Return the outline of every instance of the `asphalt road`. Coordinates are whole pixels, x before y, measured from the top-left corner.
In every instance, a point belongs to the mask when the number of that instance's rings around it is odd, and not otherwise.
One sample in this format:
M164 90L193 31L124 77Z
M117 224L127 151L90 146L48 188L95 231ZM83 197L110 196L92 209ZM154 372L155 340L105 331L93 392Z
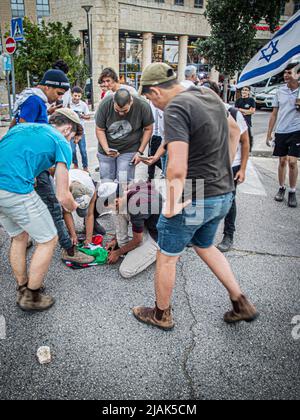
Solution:
M50 311L40 314L27 314L20 311L15 304L15 286L8 260L8 239L4 232L0 234L0 399L175 399L231 399L300 399L300 329L292 325L292 320L300 314L300 246L299 223L300 209L288 209L286 204L274 203L273 196L276 191L276 160L254 158L249 183L240 190L238 229L234 251L229 254L229 259L245 292L256 304L262 316L254 324L225 325L221 319L230 306L227 296L207 268L197 259L192 250L186 251L179 264L174 304L176 327L173 332L167 333L139 324L131 314L131 308L138 304L153 304L153 286L154 266L133 280L125 280L120 277L117 267L99 267L76 273L63 266L57 251L47 278L47 289L57 298L57 304ZM40 366L36 358L36 350L43 345L50 345L54 359L50 365ZM111 228L108 216L103 222ZM6 325L6 338L4 338L4 321Z

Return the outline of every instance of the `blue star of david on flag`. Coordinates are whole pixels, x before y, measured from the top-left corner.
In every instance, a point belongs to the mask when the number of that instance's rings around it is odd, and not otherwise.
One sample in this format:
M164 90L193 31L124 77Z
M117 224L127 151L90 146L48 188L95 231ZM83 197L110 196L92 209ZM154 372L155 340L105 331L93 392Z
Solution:
M277 46L279 42L279 40L275 41L273 40L266 48L261 50L262 55L259 60L263 60L264 59L269 63L273 57L275 55L279 53Z

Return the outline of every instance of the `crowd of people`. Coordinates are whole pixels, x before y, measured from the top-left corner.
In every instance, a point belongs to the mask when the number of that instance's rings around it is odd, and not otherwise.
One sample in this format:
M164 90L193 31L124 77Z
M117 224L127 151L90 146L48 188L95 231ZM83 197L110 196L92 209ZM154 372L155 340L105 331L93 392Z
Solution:
M8 132L0 141L0 222L11 238L10 261L17 284L17 304L24 311L40 311L49 309L55 302L54 297L44 294L43 284L58 241L62 249L62 260L85 264L93 263L94 258L80 251L74 214L84 219L85 230L84 245L89 246L95 233L105 236L106 232L99 222L97 201L110 212L115 228L115 236L105 243L108 254L108 264L114 265L121 260L120 273L124 278L132 278L156 262L155 290L156 302L153 308L135 307L132 314L140 321L168 331L174 327L171 299L175 283L177 262L186 248L191 247L226 289L232 304L232 310L225 314L224 322L254 321L258 316L257 310L241 289L225 256L233 245L237 213L236 192L238 185L245 181L248 160L253 144L252 117L255 112L255 102L248 87L242 89L240 99L236 98L236 82L230 89L231 106L221 100L220 86L203 74L199 79L195 66L187 66L185 74L186 80L180 83L174 70L165 63L153 63L143 71L139 93L130 86L120 84L117 73L111 68L104 69L100 76L101 100L95 117L100 179L99 185L90 177L84 124L91 116L80 86L70 87L67 65L60 59L44 76L37 87L23 91L15 104L14 117ZM279 182L281 187L274 200L283 202L286 190L285 183L287 164L290 170L289 207L296 207L297 160L300 156L300 115L295 106L299 87L298 77L292 64L285 71L286 85L278 90L267 138L268 145L273 139L273 132L277 121L274 156L280 156ZM148 180L136 181L136 168L138 164L148 165ZM27 250L30 239L37 243L28 271L26 262ZM215 237L220 224L225 219L223 241L215 247ZM77 144L81 153L82 169L78 169ZM158 176L163 187L163 193L157 186Z

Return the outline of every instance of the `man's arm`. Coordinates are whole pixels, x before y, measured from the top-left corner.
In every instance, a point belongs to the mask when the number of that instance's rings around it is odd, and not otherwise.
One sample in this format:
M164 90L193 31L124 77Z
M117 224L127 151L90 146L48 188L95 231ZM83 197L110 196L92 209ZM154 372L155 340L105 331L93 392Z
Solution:
M65 163L58 162L56 166L55 177L56 175L56 196L58 200L66 211L71 212L75 211L78 206L73 197L70 191L69 186L69 173Z
M115 251L111 251L109 257L109 261L108 259L109 264L113 264L117 263L117 262L121 256L126 254L132 251L137 248L141 245L143 241L143 237L144 233L139 233L133 232L133 239L126 244L126 245L119 249Z
M187 175L188 167L189 145L188 143L181 141L175 141L168 144L168 167L166 176L167 178L167 199L164 214L166 218L171 218L178 214L186 207L190 204L190 200L182 204L182 199Z
M279 109L278 107L274 107L270 119L269 124L267 138L266 143L269 147L272 140L273 131L277 121Z
M234 160L237 152L237 151L240 140L241 132L239 127L237 123L231 115L230 114L228 118L229 132L229 150L231 162L232 164Z
M92 243L93 234L94 228L94 211L96 203L97 197L96 191L90 203L87 216L85 220L86 230L86 239L85 244L87 245L91 243Z
M78 239L75 227L74 220L72 214L64 211L64 220L71 238L73 245L78 245Z
M116 155L115 154L110 152L109 149L109 147L106 135L106 130L98 127L96 127L96 135L100 145L103 149L106 155L114 157L116 157Z
M246 116L255 114L256 110L256 108L252 107L248 110L240 108L237 109L242 113L242 114Z
M153 131L153 124L150 125L144 128L143 136L141 142L141 144L139 148L139 152L144 153L144 152L152 137ZM137 153L133 160L133 163L138 164L140 163L139 154L140 153Z
M241 145L241 155L242 159L241 163L241 167L239 171L236 175L235 180L240 184L244 182L246 178L246 174L247 164L249 159L250 147L250 141L249 134L248 130L242 134L240 139Z

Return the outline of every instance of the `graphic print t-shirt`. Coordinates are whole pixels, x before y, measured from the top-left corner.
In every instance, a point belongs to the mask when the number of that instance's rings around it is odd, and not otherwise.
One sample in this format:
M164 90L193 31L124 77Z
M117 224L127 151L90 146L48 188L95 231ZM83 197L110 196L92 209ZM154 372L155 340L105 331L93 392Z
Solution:
M133 97L133 104L129 113L122 117L114 111L114 99L112 95L103 100L99 107L96 117L96 125L100 128L106 130L106 135L108 142L110 148L118 150L120 154L127 153L132 153L137 152L140 146L144 128L154 123L154 119L150 105L143 99L138 97ZM99 145L98 149L100 153L104 153L103 148Z

